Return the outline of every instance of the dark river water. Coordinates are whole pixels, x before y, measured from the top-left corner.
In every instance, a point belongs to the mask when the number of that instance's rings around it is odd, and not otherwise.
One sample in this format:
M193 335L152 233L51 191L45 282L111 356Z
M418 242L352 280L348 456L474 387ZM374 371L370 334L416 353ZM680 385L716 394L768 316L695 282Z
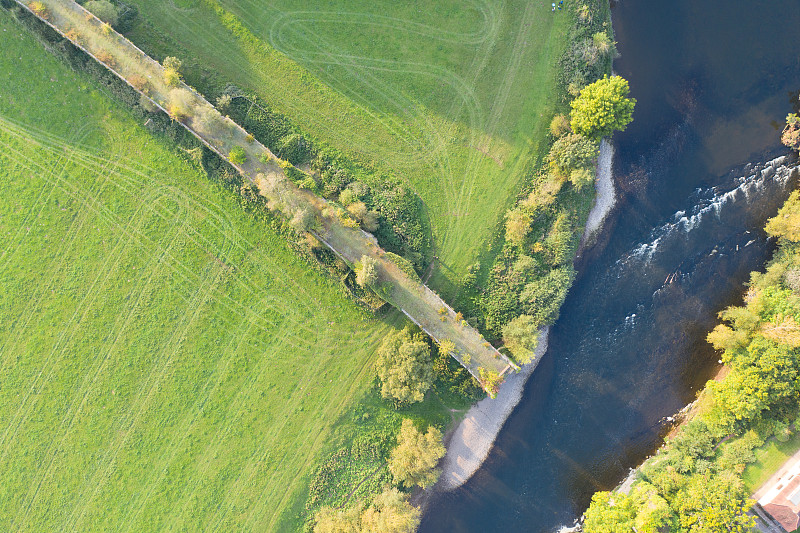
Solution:
M775 212L794 184L789 180L756 172L763 163L785 153L778 144L779 124L791 110L800 88L800 52L796 46L800 15L799 0L621 0L613 8L614 27L621 54L614 69L630 81L632 94L638 101L633 125L613 139L616 150L614 174L619 200L596 246L586 251L578 262L579 276L551 333L549 349L527 385L523 400L506 423L487 462L465 486L435 499L423 518L421 532L548 532L572 525L585 509L594 491L612 488L661 443L666 427L663 419L681 409L716 370L718 357L704 341L719 309L740 302L748 272L761 268L773 250L760 227Z

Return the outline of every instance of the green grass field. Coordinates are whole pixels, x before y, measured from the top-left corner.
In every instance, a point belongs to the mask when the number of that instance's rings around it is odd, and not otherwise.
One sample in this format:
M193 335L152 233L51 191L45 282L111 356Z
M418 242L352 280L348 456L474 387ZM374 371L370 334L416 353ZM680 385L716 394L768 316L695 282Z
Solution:
M800 449L800 433L796 433L787 441L782 443L773 438L763 446L755 450L756 460L754 463L748 465L743 474L743 478L746 487L749 492L754 492L770 478L786 461L790 457Z
M4 12L0 11L0 234L0 470L0 529L7 531L135 531L177 529L275 530L282 511L303 497L309 472L320 459L333 425L372 382L371 357L389 327L352 304L339 285L308 266L267 224L242 211L235 198L187 163L164 141L150 135L92 82L65 68Z
M505 209L511 204L519 186L546 148L546 127L556 108L555 77L569 22L566 13L551 13L548 4L516 0L499 2L444 0L435 3L352 0L332 5L314 0L175 0L171 2L135 0L143 23L129 36L149 52L182 56L189 70L217 73L224 79L256 92L277 110L291 117L304 131L346 152L394 172L414 188L426 204L434 233L436 252L441 262L430 284L450 297L453 282L484 252Z

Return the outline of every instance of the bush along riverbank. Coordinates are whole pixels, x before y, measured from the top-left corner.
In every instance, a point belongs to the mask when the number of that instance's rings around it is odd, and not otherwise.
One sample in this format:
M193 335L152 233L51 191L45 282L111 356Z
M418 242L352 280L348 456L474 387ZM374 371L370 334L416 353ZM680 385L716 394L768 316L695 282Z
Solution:
M755 522L747 512L754 503L749 496L763 480L763 475L748 474L749 465L755 462L761 448L773 446L772 441L785 442L800 429L800 193L796 190L766 227L767 234L778 239L779 246L764 273L752 272L743 306L731 307L719 314L723 321L709 334L708 339L720 353L728 374L716 381L710 381L700 395L691 416L657 453L640 467L624 491L596 493L585 515L583 530L589 533L632 531L655 533L667 531L712 532L748 532ZM798 167L791 170L797 180Z
M540 329L555 322L574 277L573 262L594 200L600 140L625 127L631 120L635 101L628 97L628 83L620 77L607 78L616 52L608 2L571 3L564 9L573 20L569 35L570 44L560 61L561 71L558 85L563 105L550 124L551 147L544 159L532 172L516 203L506 212L490 250L485 253L483 260L475 263L463 280L457 307L483 330L486 337L504 346L517 363L526 364L532 362Z

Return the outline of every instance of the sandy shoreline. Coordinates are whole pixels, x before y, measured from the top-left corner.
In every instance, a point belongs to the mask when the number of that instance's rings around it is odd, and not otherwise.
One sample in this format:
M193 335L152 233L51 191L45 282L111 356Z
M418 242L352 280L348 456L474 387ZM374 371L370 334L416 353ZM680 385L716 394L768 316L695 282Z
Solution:
M485 398L472 406L465 417L452 434L442 465L442 474L434 490L452 490L463 484L480 466L487 457L497 435L511 412L521 399L525 383L534 370L547 348L549 327L544 327L539 334L539 341L533 362L523 366L520 372L510 375L503 384L495 399Z
M473 475L485 460L494 444L496 438L509 415L521 400L525 384L547 348L549 329L547 326L540 331L538 344L533 362L524 366L521 371L508 377L504 383L495 399L486 398L473 405L459 425L454 430L447 445L447 451L442 463L442 475L431 491L450 491L462 485ZM601 143L595 184L596 188L595 204L589 214L580 247L583 248L598 232L616 200L612 174L613 146L604 138Z
M595 204L589 214L580 246L582 249L594 237L601 228L604 221L616 202L615 190L613 180L613 160L614 150L612 145L605 138L600 142L600 147L597 166L597 173L595 182L596 192Z

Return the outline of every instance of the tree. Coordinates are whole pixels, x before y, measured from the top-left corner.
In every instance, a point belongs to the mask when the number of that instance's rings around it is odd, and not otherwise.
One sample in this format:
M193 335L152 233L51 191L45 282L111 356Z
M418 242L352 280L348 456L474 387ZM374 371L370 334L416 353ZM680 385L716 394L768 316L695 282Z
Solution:
M111 25L112 26L116 26L118 20L119 14L117 7L107 0L89 0L84 6L84 7L102 21Z
M420 335L413 335L407 327L401 331L387 337L379 349L376 364L377 372L382 384L381 393L384 398L389 398L399 403L410 403L422 401L433 380L433 367L431 359L429 346Z
M636 513L633 503L627 495L603 491L593 494L590 506L586 511L582 530L589 533L615 533L632 532Z
M756 522L747 513L753 502L748 500L742 481L730 472L720 472L704 476L696 475L691 477L688 485L675 496L672 504L678 513L681 530L690 533L745 533L750 531Z
M343 510L330 507L323 507L315 514L314 519L315 523L313 533L357 533L361 532L360 521L361 508L357 507Z
M229 161L234 164L239 165L246 163L246 154L243 148L236 146L230 150L229 155Z
M377 266L377 262L374 258L364 255L363 255L360 262L356 266L356 281L359 286L364 287L374 285L377 281L378 277Z
M646 483L640 482L635 484L629 495L621 493L599 492L594 495L590 506L585 515L583 530L587 533L627 533L631 532L646 533L659 533L672 517L672 512L668 504L657 492L653 486Z
M479 376L479 380L484 389L488 392L491 397L494 398L498 392L500 386L503 382L503 378L495 371L486 369L482 367L478 367Z
M366 533L414 533L420 521L420 510L410 505L404 496L396 488L391 488L376 497L371 506L364 511L361 518L361 532Z
M437 428L430 426L424 434L415 427L413 421L409 419L404 419L399 433L397 446L391 453L388 465L396 483L401 483L408 487L416 485L426 488L434 484L438 479L441 472L436 467L439 461L445 454L446 450L442 442L442 434Z
M180 69L182 65L180 60L171 56L167 56L163 62L164 72L163 76L165 84L170 87L177 87L181 84L181 79Z
M503 340L506 346L511 352L515 360L521 364L526 364L532 362L534 355L534 351L538 343L539 329L540 324L535 318L529 315L522 315L515 318L503 327Z
M365 203L360 201L350 203L347 207L347 211L360 222L365 218L368 212L368 209Z
M295 212L291 222L292 227L299 233L303 233L312 228L316 220L314 214L309 210L305 208L298 208Z
M583 88L578 96L571 104L572 109L570 123L573 131L593 140L598 140L605 136L609 136L616 130L623 131L632 120L632 116L636 101L628 97L629 91L629 83L620 76L605 77Z
M767 233L772 236L784 238L792 242L800 242L800 191L794 190L776 216L768 221L766 228Z
M353 190L348 188L342 191L339 196L339 202L346 207L347 207L354 203L358 201L358 199Z

